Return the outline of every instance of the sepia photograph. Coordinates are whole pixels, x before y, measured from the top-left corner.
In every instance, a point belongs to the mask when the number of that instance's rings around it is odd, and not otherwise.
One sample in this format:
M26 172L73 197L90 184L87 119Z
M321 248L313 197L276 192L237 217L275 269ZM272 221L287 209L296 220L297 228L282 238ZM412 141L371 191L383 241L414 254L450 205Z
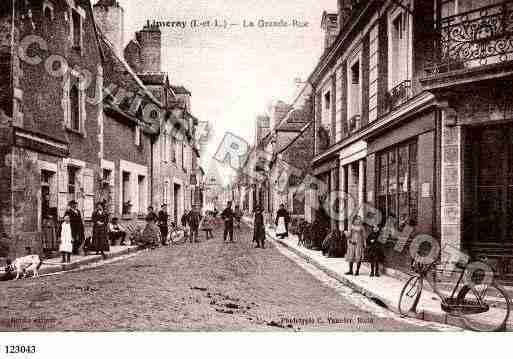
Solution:
M363 341L393 333L438 333L443 336L512 331L513 282L513 1L477 0L0 0L0 358L52 357L31 341L14 341L12 334L87 333L94 335L134 334L233 335L276 333L305 338L342 333L365 333Z

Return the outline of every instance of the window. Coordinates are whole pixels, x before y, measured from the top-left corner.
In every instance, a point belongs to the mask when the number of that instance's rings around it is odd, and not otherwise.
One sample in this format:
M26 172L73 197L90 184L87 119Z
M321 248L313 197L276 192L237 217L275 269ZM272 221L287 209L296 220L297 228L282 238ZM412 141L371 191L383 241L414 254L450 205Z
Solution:
M378 179L376 191L377 193L377 207L382 212L383 222L389 217L393 217L401 221L407 219L417 220L418 212L418 180L417 157L417 146L416 142L409 142L392 148L383 152L377 156L377 165L376 170Z
M331 107L331 95L330 91L329 91L325 93L324 98L325 110L329 110Z
M80 96L78 87L77 83L71 86L69 98L70 96L70 113L71 117L70 122L70 128L76 131L80 131L81 128L80 123Z
M74 200L74 196L78 191L78 185L77 180L79 168L77 167L72 166L68 166L67 168L68 172L68 193L70 194L70 198Z
M141 134L140 127L141 126L137 125L135 127L135 144L136 146L140 146L141 144Z
M138 203L139 205L138 214L144 214L144 213L146 209L146 181L145 176L139 174L138 179Z
M361 98L362 94L361 85L361 60L359 54L353 61L349 63L350 65L348 68L348 81L347 112L349 124L348 129L352 132L359 129L360 125L361 107Z
M80 14L76 10L72 10L72 30L73 38L72 36L73 41L72 43L74 48L79 49L83 48L82 47L83 40L82 37L82 18Z
M369 101L369 123L374 121L377 119L378 113L377 109L378 105L377 101L378 83L379 79L378 78L379 47L378 34L379 36L379 27L376 23L371 30L369 36L370 40L369 53L369 87L368 91Z
M130 187L130 173L128 172L123 171L122 174L122 215L129 215L131 212L132 202L131 204Z
M388 85L390 90L405 81L409 80L411 65L410 43L409 28L409 18L406 12L400 8L396 8L393 12L390 13L389 22L389 83Z
M176 156L177 158L177 141L173 136L171 139L171 159L173 163L176 163L177 161Z

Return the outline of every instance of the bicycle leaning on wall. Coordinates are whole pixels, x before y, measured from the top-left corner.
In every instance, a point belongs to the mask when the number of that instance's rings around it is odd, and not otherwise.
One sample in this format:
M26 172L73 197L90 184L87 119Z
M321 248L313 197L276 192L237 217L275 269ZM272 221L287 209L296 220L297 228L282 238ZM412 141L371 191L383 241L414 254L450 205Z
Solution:
M412 264L413 273L404 286L400 295L398 307L399 313L403 316L408 316L417 313L417 306L420 300L424 286L426 280L441 300L441 309L450 315L460 318L466 328L475 331L505 331L510 313L510 299L507 293L495 280L494 273L486 273L482 270L471 271L468 264L457 263L456 267L460 270L458 279L454 286L449 285L442 288L438 287L436 277L438 261L427 264L414 260ZM483 263L487 267L491 269L486 262L486 258L482 258L476 263Z

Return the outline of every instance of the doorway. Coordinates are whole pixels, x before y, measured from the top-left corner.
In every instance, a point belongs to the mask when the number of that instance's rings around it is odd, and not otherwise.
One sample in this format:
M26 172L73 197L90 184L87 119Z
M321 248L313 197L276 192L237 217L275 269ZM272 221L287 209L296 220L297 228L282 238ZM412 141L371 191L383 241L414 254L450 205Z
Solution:
M181 191L181 187L180 185L175 183L174 185L173 200L173 204L174 222L177 224L181 223L180 222L181 216L180 209L181 211L180 205L181 201L181 197L180 193Z
M471 256L484 255L491 259L497 270L504 276L513 277L513 125L499 125L474 128L467 130L466 151L467 156L466 163L470 169L465 179L465 185L469 187L465 191L465 208L466 216L463 230L465 236L463 243Z

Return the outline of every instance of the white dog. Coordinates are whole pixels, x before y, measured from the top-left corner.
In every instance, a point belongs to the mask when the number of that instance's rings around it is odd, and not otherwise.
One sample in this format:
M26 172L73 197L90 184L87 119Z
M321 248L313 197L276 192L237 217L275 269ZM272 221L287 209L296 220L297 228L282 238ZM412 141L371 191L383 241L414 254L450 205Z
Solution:
M15 280L18 280L23 273L23 278L26 278L28 271L33 271L33 277L35 278L39 277L39 269L42 264L42 262L38 254L34 254L18 258L8 265L8 268L12 271L16 272Z

